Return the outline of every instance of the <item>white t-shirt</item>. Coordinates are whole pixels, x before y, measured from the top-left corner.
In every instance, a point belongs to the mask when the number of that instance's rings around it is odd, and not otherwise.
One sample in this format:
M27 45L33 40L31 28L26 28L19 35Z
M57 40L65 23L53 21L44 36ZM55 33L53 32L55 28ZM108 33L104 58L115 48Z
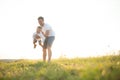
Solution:
M41 32L39 33L35 33L37 32L33 33L33 39L35 39L38 41L40 41L41 40L43 43L45 38ZM37 34L40 38L41 39L38 39L34 38L36 37Z
M48 29L50 32L48 36L55 36L55 33L50 25L45 23L43 27L42 26L42 31L45 33Z

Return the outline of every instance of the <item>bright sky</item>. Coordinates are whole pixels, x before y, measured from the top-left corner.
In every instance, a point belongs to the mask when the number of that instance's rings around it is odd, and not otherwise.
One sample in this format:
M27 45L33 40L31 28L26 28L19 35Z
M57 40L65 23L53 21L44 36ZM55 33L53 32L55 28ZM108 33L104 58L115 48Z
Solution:
M42 48L38 45L36 49L33 49L32 39L32 35L38 25L37 19L39 16L43 16L45 18L45 22L51 25L53 28L56 34L56 38L52 48L53 52L53 58L57 58L61 56L72 57L86 57L93 56L106 55L107 52L115 50L120 50L120 0L0 0L0 37L1 35L0 42L0 59L5 58L20 58L29 59L27 58L36 59L42 59Z

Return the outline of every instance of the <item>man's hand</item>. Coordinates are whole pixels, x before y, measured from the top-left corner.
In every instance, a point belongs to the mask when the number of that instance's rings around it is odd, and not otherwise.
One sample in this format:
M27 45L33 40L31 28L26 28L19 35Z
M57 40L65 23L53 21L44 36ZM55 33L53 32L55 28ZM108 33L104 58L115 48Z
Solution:
M45 36L43 37L48 37L49 33L49 30L48 29L45 33L43 32L41 33Z
M45 33L46 37L48 37L50 32L48 29Z
M43 33L44 37L48 37L49 36L45 34L47 33L42 32L42 35Z

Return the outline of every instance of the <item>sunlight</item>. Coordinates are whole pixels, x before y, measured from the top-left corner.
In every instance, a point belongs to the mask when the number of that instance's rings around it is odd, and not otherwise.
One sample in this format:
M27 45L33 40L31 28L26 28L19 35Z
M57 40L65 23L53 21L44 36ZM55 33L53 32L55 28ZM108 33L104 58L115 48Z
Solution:
M120 50L120 40L119 36L120 32L120 22L119 24L120 18L120 1L117 2L113 0L109 1L105 0L104 1L94 0L90 0L85 1L81 0L72 0L68 1L62 0L55 1L57 0L29 0L19 0L21 1L13 0L1 0L0 3L0 11L1 9L0 18L0 34L1 38L0 45L0 59L7 58L13 58L17 59L21 58L34 59L42 59L42 48L38 45L36 49L33 49L32 39L32 35L38 25L37 18L40 16L44 16L45 20L46 23L50 24L53 28L56 34L56 38L52 48L53 52L53 58L58 58L61 56L70 57L68 58L79 57L100 56L105 55L109 52Z

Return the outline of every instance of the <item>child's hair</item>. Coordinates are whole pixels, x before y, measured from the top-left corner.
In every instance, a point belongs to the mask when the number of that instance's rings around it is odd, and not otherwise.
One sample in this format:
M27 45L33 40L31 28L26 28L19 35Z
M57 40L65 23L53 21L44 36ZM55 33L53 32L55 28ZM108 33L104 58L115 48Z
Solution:
M37 29L42 29L42 27L40 26L38 26Z

